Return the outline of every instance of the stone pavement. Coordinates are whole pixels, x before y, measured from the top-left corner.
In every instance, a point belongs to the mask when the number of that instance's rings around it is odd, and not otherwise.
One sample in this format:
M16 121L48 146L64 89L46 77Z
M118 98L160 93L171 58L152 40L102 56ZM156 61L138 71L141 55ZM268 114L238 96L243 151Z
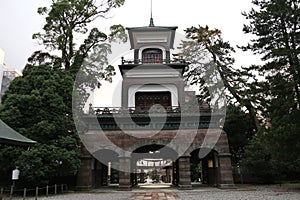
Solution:
M175 192L142 192L140 193L135 193L131 198L130 196L129 200L181 200Z

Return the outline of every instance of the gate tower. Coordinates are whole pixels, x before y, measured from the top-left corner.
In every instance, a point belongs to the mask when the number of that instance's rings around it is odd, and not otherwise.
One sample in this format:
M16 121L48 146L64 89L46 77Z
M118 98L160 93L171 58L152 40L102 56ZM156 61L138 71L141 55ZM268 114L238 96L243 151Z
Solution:
M214 185L223 188L233 187L232 169L227 136L225 132L221 130L218 123L221 117L217 114L212 114L208 105L199 105L199 110L189 110L183 113L184 105L189 99L189 92L184 92L184 83L182 75L188 64L182 59L172 59L171 54L174 44L176 26L154 26L152 17L149 26L127 28L131 49L134 53L134 57L130 60L122 58L119 68L122 75L122 99L120 108L98 107L91 107L89 114L85 115L84 120L88 126L88 130L83 139L86 147L92 155L88 153L82 159L82 167L78 176L78 188L93 188L116 184L120 190L129 190L140 182L144 182L147 171L154 170L162 181L171 183L182 189L192 189L192 182L200 181L204 184ZM204 157L199 157L199 152L203 146L204 137L214 137L219 134L216 144L208 150ZM182 137L181 145L188 145L184 153L179 155L180 146L173 146L169 145L179 133ZM193 140L186 144L186 140L195 132ZM202 172L193 172L196 165ZM153 130L158 130L157 134L152 134ZM126 150L127 154L120 150ZM189 113L183 117L184 113Z

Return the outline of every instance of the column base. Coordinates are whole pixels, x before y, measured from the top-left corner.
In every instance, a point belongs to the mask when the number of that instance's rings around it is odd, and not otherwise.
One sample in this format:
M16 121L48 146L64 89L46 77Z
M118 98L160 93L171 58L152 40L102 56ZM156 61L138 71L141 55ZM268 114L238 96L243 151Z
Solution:
M218 188L223 189L236 189L236 188L235 184L218 184Z
M132 186L128 185L130 186L128 186L122 185L124 186L119 186L118 189L120 191L131 191L132 190Z
M180 190L192 190L192 185L180 185L179 183L178 188Z

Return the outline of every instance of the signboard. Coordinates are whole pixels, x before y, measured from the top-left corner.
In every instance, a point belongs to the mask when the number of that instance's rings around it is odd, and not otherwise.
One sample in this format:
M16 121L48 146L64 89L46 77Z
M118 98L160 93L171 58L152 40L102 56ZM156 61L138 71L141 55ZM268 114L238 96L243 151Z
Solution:
M20 172L17 168L13 170L12 173L12 180L18 180L19 178L19 174Z

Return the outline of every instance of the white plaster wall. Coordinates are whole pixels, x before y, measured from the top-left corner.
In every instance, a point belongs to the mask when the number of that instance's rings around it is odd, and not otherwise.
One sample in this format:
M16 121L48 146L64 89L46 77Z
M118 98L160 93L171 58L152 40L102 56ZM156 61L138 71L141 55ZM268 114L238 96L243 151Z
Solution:
M135 107L135 93L138 92L160 92L169 91L171 94L171 105L174 106L178 106L178 91L176 86L172 84L168 84L154 85L156 84L150 85L150 84L148 85L133 85L129 88L128 93L128 107Z
M152 68L147 69L146 67L142 68L134 69L127 72L126 72L124 76L127 78L169 78L177 78L181 77L180 73L174 69L171 68L167 66L163 69L150 69Z

